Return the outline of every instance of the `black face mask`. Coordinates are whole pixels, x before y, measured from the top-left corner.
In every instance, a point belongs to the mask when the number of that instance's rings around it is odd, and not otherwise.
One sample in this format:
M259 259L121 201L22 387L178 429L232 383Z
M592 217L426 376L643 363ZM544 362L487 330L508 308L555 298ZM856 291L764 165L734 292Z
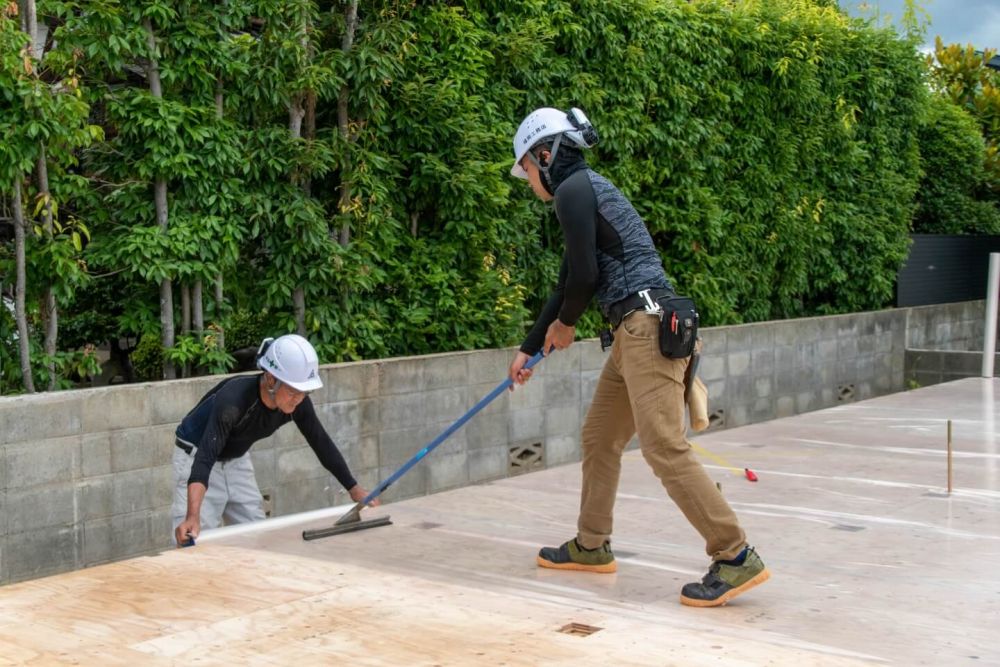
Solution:
M574 146L563 144L559 146L554 159L549 167L547 177L545 171L540 171L542 185L550 195L554 194L559 185L575 172L588 166L581 151Z

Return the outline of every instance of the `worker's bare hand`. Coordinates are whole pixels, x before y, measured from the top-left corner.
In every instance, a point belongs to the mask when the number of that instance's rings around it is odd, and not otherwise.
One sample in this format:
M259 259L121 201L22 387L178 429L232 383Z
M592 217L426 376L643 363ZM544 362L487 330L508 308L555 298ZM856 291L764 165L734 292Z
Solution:
M186 518L175 530L175 540L178 547L185 546L189 541L197 538L200 533L200 519L196 517L194 518Z
M349 495L354 502L361 502L369 493L369 491L357 484L349 490ZM380 505L380 500L377 498L373 498L368 504L369 507L374 507Z
M557 318L548 327L543 348L546 355L550 354L553 350L560 350L568 348L574 341L575 337L575 326L570 326L563 323Z
M513 383L519 385L523 385L532 375L532 370L523 366L532 358L523 352L519 351L516 355L509 368L508 375ZM513 384L508 390L514 390Z

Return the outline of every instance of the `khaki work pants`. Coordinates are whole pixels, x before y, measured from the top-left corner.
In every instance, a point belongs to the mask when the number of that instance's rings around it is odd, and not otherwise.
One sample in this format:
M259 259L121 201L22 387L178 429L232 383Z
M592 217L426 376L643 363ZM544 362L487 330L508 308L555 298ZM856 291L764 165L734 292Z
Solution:
M641 453L672 499L706 542L706 551L713 560L735 559L747 542L735 514L696 457L686 436L684 390L684 374L690 359L674 360L663 357L658 348L658 318L639 310L626 317L616 330L610 356L602 371L582 430L582 477L581 508L578 523L578 542L586 548L598 548L612 533L613 511L620 474L622 453L634 434L638 432Z

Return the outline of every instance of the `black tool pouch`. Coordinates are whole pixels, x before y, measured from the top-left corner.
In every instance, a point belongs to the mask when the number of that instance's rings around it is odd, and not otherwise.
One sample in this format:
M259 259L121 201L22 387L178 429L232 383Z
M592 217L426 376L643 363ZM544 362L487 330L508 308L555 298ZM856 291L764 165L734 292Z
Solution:
M672 295L665 295L656 300L660 307L659 347L661 352L666 358L679 359L690 357L693 352L698 333L699 317L694 301L688 297Z

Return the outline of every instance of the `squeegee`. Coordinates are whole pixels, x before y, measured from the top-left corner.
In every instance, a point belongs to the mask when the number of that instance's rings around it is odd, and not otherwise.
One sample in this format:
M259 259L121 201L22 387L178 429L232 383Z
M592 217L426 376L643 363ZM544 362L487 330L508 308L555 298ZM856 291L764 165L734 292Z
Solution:
M383 481L363 499L358 502L329 528L302 531L303 540L310 540L391 524L390 517L386 516L368 520L361 520L360 511L381 494L422 459L467 422L487 405L513 385L511 378L507 378L432 441L419 451L399 469ZM538 352L524 364L524 369L530 369L543 359L543 352Z

